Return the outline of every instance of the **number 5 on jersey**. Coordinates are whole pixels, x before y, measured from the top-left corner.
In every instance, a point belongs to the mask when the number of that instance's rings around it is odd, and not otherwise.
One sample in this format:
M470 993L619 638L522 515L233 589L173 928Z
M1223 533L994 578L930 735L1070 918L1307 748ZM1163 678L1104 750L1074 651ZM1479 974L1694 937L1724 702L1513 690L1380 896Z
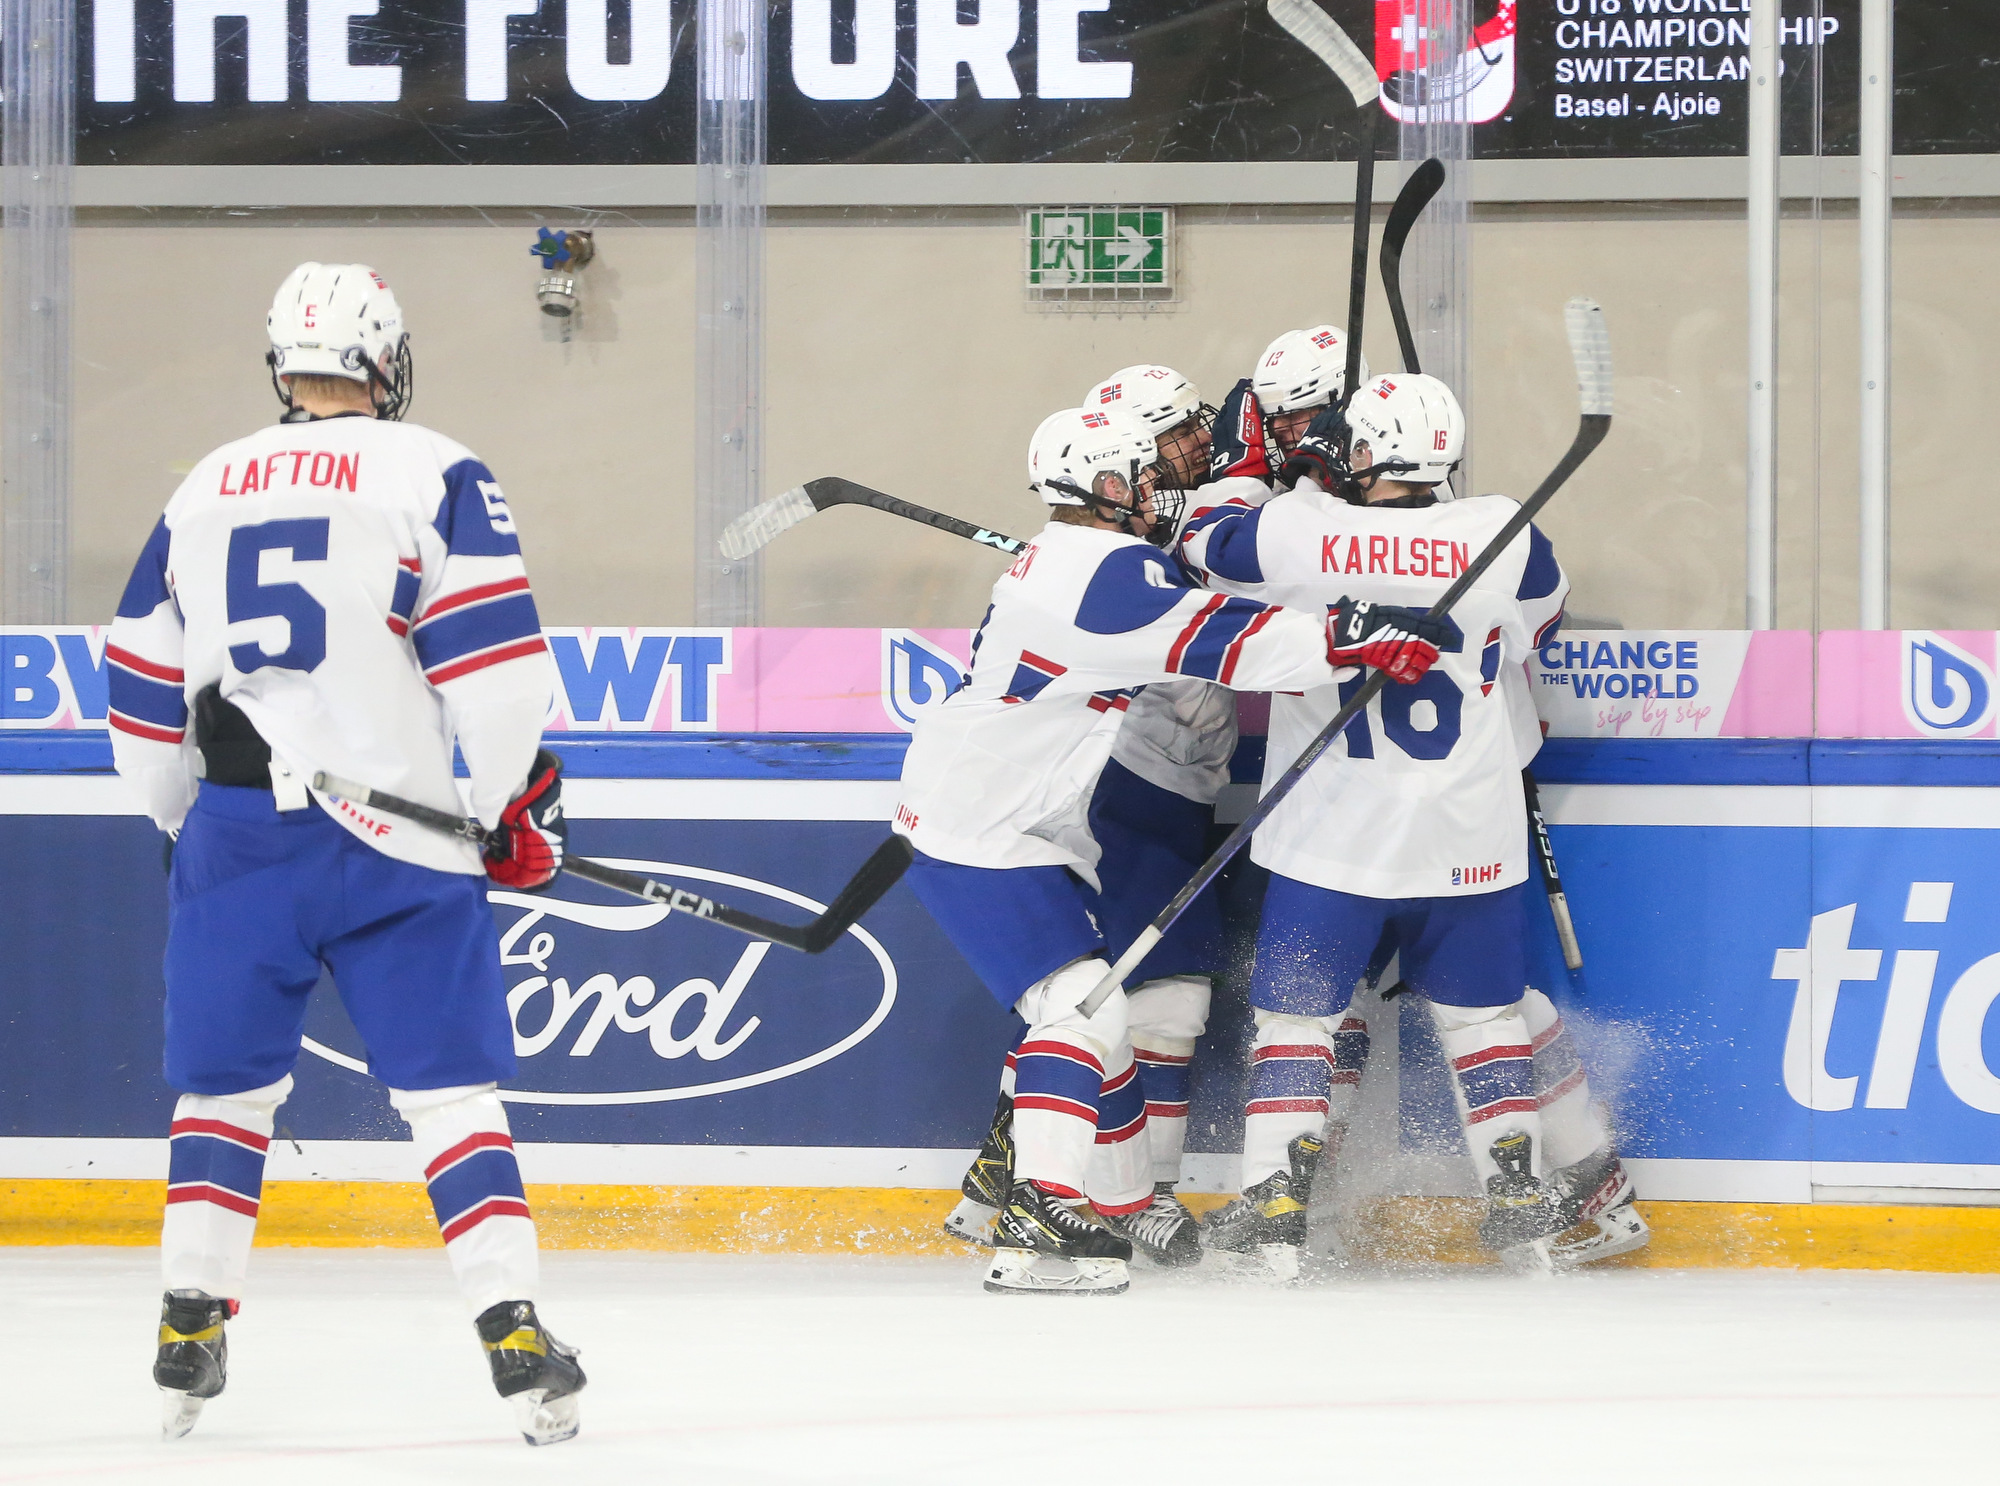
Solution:
M323 606L297 582L261 582L264 553L285 550L294 564L326 561L328 554L329 518L282 519L235 529L230 536L226 569L227 618L231 624L278 616L288 623L286 648L271 654L257 640L230 646L231 663L244 674L268 666L303 672L316 670L326 655L326 615Z

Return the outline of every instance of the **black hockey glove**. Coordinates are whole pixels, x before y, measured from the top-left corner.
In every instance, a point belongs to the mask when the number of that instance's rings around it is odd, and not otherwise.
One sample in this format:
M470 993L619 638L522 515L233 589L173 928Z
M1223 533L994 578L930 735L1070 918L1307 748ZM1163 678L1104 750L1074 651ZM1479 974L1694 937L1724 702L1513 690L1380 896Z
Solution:
M1264 416L1249 379L1242 379L1226 399L1217 414L1213 425L1210 464L1210 480L1243 476L1265 479L1270 475Z
M1295 485L1301 477L1310 476L1321 489L1338 495L1347 481L1347 459L1348 426L1342 409L1336 404L1330 404L1312 420L1298 445L1279 471L1278 482L1282 485Z
M1328 659L1334 666L1367 665L1383 671L1394 681L1408 685L1419 680L1437 659L1442 645L1449 639L1444 621L1430 619L1420 610L1342 598L1330 609L1328 624Z

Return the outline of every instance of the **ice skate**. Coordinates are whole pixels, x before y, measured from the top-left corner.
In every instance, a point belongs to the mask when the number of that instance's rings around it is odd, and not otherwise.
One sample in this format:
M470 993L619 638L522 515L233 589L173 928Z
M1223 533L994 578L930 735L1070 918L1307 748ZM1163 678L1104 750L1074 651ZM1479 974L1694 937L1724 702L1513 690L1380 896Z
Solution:
M197 1290L175 1290L164 1294L153 1377L163 1394L162 1434L168 1442L185 1437L193 1428L206 1401L222 1393L226 1384L227 1345L223 1327L233 1310L232 1303Z
M944 1230L952 1237L984 1247L992 1247L995 1220L1011 1186L1014 1149L1012 1134L1012 1098L1003 1092L999 1097L989 1132L961 1182L962 1199L944 1221Z
M488 1358L496 1391L513 1406L517 1426L530 1445L554 1444L574 1437L580 1428L578 1395L588 1382L574 1349L559 1342L541 1324L531 1301L506 1301L488 1308L474 1322Z
M1551 1241L1567 1227L1555 1191L1532 1173L1533 1140L1528 1134L1518 1133L1502 1137L1491 1146L1491 1155L1500 1170L1487 1180L1488 1211L1479 1229L1480 1243L1499 1256L1504 1267L1519 1273L1551 1273L1555 1268Z
M1272 1279L1286 1284L1298 1278L1307 1231L1307 1208L1313 1176L1320 1162L1326 1144L1319 1136L1305 1135L1295 1138L1287 1148L1290 1167L1252 1186L1240 1198L1211 1215L1201 1229L1203 1242L1210 1251L1230 1257L1227 1266L1246 1277Z
M1199 1227L1193 1215L1177 1196L1174 1183L1161 1181L1155 1184L1154 1196L1148 1206L1136 1212L1117 1216L1101 1215L1106 1226L1112 1231L1130 1240L1135 1250L1160 1267L1172 1268L1199 1264L1201 1256Z
M1607 1147L1554 1174L1551 1181L1566 1228L1549 1246L1555 1268L1565 1271L1644 1248L1650 1241L1650 1228L1636 1208L1634 1183L1615 1152Z
M1110 1295L1123 1293L1129 1286L1127 1267L1134 1247L1127 1238L1089 1222L1062 1201L1029 1181L1016 1182L994 1225L994 1250L984 1288L995 1294L1032 1293Z

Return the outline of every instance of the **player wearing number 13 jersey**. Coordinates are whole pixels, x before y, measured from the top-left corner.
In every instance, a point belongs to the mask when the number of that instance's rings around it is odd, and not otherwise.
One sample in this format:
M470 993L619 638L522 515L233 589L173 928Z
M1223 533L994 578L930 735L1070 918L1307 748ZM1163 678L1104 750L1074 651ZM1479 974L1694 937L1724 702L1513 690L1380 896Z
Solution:
M115 762L171 839L165 1074L178 1091L162 1247L166 1286L156 1367L169 1439L185 1434L225 1382L224 1325L240 1301L276 1110L290 1092L310 991L329 972L393 1104L409 1124L449 1256L502 1393L532 1444L574 1435L582 1371L535 1317L536 1241L496 1084L516 1071L487 880L528 892L547 885L561 864L560 766L538 744L554 679L510 512L493 474L459 444L397 420L409 398L411 367L400 307L367 266L305 263L285 280L270 311L271 371L288 416L196 464L144 544L106 645ZM352 806L308 785L319 770L457 813L453 744L470 769L472 810L498 837L487 850Z

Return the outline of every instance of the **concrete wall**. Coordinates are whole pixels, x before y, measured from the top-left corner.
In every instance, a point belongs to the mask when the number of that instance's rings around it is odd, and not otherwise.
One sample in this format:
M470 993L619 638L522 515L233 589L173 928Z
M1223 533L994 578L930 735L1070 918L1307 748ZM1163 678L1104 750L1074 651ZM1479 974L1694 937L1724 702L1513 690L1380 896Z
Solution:
M585 319L567 344L533 305L533 227L582 223L517 210L432 212L84 213L76 235L78 448L72 619L107 617L145 531L189 463L276 413L261 365L263 311L282 274L303 258L368 260L394 283L414 327L419 386L412 416L469 443L495 468L515 504L547 621L666 624L691 621L693 233L691 212L601 215ZM768 488L834 472L1023 535L1038 527L1041 509L1025 489L1024 444L1040 418L1125 362L1159 359L1188 371L1217 402L1275 333L1344 314L1346 222L1310 208L1189 209L1181 215L1181 302L1142 313L1046 309L1024 301L1020 215L1008 209L779 211L769 229ZM1611 438L1544 521L1576 582L1575 612L1635 626L1736 627L1742 619L1744 237L1740 209L1671 206L1591 208L1482 207L1475 233L1474 483L1524 495L1567 444L1576 412L1559 308L1580 291L1604 302L1618 355L1620 418ZM1989 554L1982 472L2000 463L2000 424L1985 406L2000 374L2000 308L1979 269L2000 249L2000 204L1979 203L1933 212L1905 209L1897 235L1896 617L1900 626L2000 626L2000 564ZM1854 233L1850 218L1786 226L1780 623L1835 628L1854 622ZM947 625L976 623L1000 560L992 553L864 510L821 516L767 548L767 624ZM1394 367L1393 333L1378 302L1366 348L1379 369Z

